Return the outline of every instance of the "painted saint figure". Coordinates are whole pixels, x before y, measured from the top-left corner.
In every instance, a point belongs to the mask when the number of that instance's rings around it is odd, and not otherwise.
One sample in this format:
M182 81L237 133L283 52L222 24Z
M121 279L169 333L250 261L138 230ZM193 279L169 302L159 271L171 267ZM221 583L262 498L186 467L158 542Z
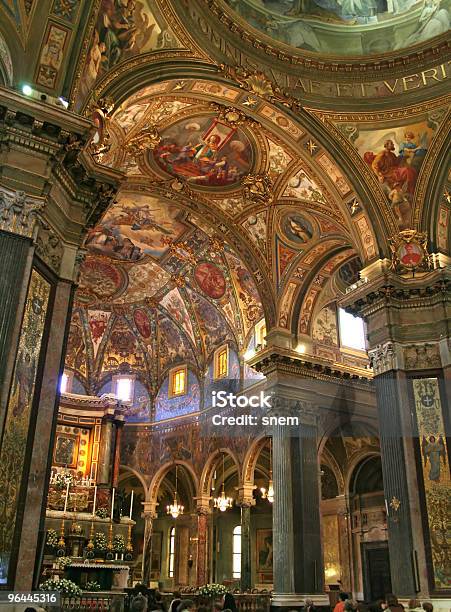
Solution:
M435 436L431 435L428 441L425 436L423 436L422 445L422 452L424 459L424 466L426 466L428 459L430 464L429 479L435 482L439 482L441 474L441 460L442 458L444 468L446 465L446 452L444 442L442 436L439 436L438 441Z

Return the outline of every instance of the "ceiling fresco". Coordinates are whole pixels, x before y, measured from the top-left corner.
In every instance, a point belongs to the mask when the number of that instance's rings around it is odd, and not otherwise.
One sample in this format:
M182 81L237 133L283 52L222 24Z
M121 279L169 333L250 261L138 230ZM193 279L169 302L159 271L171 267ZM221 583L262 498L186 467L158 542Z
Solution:
M397 0L390 2L383 0L225 0L229 8L247 24L261 34L287 46L312 52L336 56L353 56L378 54L406 48L447 32L450 24L451 8L449 0Z

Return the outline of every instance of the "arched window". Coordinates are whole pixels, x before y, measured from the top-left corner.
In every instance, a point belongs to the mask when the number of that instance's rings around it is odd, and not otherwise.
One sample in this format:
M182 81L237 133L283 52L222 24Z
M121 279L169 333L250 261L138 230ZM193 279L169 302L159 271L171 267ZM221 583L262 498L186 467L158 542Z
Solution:
M241 525L237 525L233 530L233 565L232 569L233 573L233 578L240 578L241 574Z
M170 578L174 577L175 555L175 527L171 527L169 533L169 569L168 574Z

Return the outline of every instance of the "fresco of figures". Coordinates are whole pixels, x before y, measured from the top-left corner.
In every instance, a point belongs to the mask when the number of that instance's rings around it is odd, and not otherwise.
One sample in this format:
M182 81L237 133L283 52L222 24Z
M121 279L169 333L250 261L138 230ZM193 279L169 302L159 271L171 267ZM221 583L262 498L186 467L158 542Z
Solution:
M108 256L114 259L129 261L137 261L148 255L158 259L166 252L169 244L183 233L187 226L179 220L181 212L176 207L160 202L156 199L142 194L135 194L131 196L122 196L117 203L112 206L99 224L90 231L86 241L86 247L92 252Z
M88 94L98 79L120 62L138 54L150 51L165 45L163 33L158 25L147 0L102 0L96 24L94 28L80 87L80 91L83 96Z
M220 121L209 115L202 115L180 121L163 131L160 145L154 150L153 155L156 162L161 169L170 174L185 180L194 186L229 186L238 184L241 178L250 171L252 162L252 151L250 143L245 134L238 128L232 127Z
M396 0L389 2L382 0L226 0L227 4L254 28L278 41L299 49L336 55L364 55L380 53L403 48L425 41L448 31L450 20L450 0ZM346 35L346 44L341 44Z
M397 219L401 229L410 227L412 207L414 193L419 173L434 134L433 129L424 121L410 125L376 130L360 130L359 135L355 143L361 155L373 172L391 204L392 209Z

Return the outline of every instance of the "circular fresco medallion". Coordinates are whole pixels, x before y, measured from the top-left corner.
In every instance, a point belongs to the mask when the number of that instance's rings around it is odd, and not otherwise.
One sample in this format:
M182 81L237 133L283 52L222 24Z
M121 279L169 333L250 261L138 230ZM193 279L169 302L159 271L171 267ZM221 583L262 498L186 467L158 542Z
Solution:
M297 246L304 245L310 241L313 237L314 231L312 224L304 217L298 214L297 211L287 211L282 217L280 221L280 228L284 238L288 241L297 245Z
M219 299L224 296L226 289L226 281L223 273L219 267L212 263L208 262L202 262L196 266L194 273L195 278L198 285L205 294L214 299Z
M144 339L148 339L151 334L151 330L150 321L148 316L146 312L142 309L138 308L133 312L134 321L139 332Z
M82 267L80 275L81 280L77 293L78 300L89 304L104 301L109 301L120 296L126 288L128 283L126 273L121 269L97 257L87 257Z
M202 115L182 120L163 130L161 135L162 139L158 147L152 153L155 161L160 168L173 176L185 179L191 186L208 187L229 186L238 185L243 177L250 172L253 162L253 154L250 141L241 129L227 124L210 115Z

